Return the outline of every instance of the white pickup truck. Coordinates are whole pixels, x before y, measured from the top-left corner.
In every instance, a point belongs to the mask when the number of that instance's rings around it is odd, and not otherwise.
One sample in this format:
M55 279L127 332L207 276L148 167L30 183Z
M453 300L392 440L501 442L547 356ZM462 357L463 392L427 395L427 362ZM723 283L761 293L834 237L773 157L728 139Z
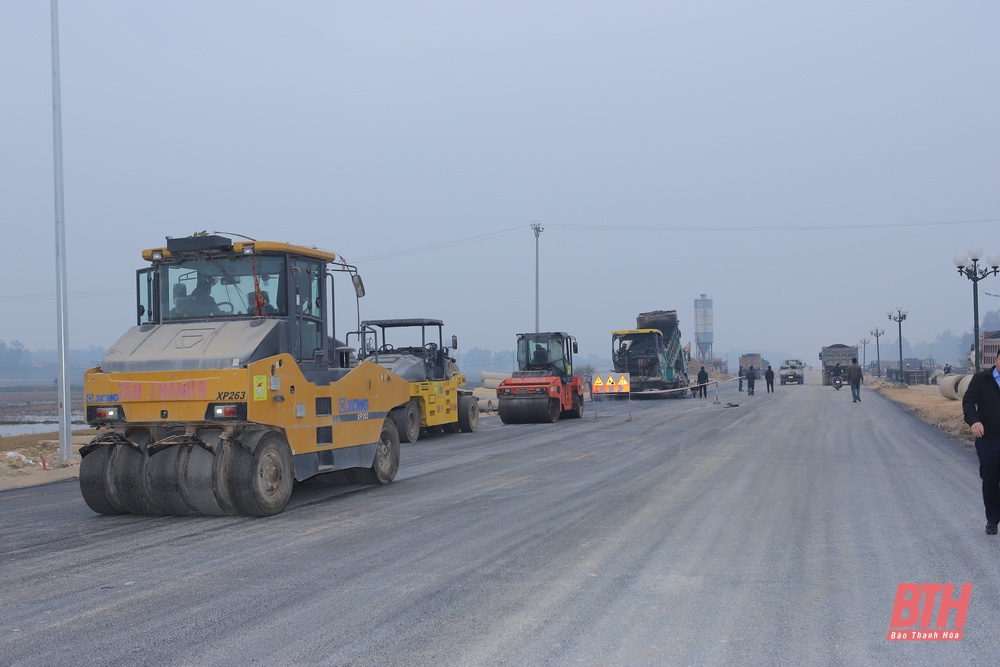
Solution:
M779 372L780 384L793 383L804 384L804 363L799 359L786 359L781 362Z

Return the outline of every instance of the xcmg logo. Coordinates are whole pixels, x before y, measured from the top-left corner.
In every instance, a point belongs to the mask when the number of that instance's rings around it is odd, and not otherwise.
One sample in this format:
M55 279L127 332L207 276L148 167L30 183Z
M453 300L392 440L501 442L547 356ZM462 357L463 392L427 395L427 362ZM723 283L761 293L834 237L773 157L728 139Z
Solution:
M963 639L963 632L972 590L972 583L963 583L957 600L954 595L955 583L899 583L894 603L887 640L892 641L955 641ZM941 594L936 621L933 628L931 624L936 600ZM949 613L955 611L953 628L947 628Z
M338 409L340 414L350 413L369 412L369 407L368 399L345 399L343 398L338 400Z

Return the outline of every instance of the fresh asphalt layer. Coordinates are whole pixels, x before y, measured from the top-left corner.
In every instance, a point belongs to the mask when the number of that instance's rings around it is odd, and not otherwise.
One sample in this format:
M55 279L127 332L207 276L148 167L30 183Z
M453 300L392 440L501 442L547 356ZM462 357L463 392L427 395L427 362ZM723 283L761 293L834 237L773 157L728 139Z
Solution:
M165 665L622 664L778 665L995 664L998 646L1000 538L986 536L975 453L873 392L862 389L863 402L852 403L849 391L820 386L811 375L806 384L748 396L729 383L716 398L588 402L585 417L546 425L504 425L495 417L484 418L475 434L432 434L404 447L399 474L387 487L308 483L297 486L287 511L275 518L98 516L86 508L75 481L0 493L0 663L7 665L149 664ZM900 582L974 584L961 641L886 641L897 588Z

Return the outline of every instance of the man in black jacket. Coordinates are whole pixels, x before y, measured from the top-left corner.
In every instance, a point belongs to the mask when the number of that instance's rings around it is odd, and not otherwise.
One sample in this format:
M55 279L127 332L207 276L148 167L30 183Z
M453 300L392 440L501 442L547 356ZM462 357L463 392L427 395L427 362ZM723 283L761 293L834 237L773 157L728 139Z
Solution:
M707 384L709 381L709 376L704 366L702 366L697 376L697 382L698 384L696 397L707 398Z
M755 382L757 375L755 371L753 366L750 366L748 370L746 371L745 378L747 382L747 391L748 395L754 395L755 387Z
M982 479L982 491L987 521L986 534L997 535L1000 519L1000 372L995 364L993 367L973 375L963 398L963 408L964 418L976 439L975 444L980 463L980 475Z

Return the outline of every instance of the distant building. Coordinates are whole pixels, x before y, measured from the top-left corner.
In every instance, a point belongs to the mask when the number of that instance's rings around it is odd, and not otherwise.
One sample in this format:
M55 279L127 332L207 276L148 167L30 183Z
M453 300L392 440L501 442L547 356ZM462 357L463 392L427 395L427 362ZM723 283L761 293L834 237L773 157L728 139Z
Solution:
M984 368L988 368L996 363L997 356L1000 351L1000 331L993 331L989 332L982 332L981 337L981 364Z

